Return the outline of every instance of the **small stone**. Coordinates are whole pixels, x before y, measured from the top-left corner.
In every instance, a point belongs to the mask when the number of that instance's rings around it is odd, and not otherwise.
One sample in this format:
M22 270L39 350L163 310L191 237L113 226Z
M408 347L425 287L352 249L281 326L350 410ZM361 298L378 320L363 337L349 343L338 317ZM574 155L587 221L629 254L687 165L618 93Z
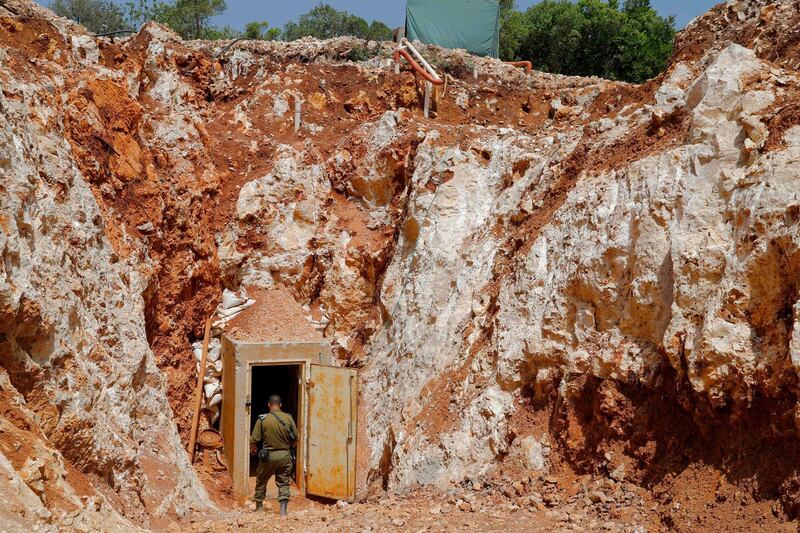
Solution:
M625 480L625 465L620 465L613 470L612 470L610 475L613 480L621 482Z
M609 500L607 496L603 491L595 490L597 491L592 491L588 493L588 499L593 503L605 503Z
M150 223L149 221L145 223L138 226L137 225L137 230L142 233L146 234L151 233L154 231L154 226L151 221Z

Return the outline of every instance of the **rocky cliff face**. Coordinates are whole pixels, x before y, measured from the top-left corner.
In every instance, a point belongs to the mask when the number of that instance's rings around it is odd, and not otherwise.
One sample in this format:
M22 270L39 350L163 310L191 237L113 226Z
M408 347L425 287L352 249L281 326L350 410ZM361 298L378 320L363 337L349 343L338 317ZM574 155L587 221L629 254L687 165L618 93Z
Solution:
M78 72L88 79L86 91L98 97L105 82L97 81L97 45L75 28L28 4L17 8L32 18L3 17L0 26L0 87L0 163L2 195L0 202L0 272L0 334L2 410L0 441L3 470L3 519L13 529L28 530L37 522L88 530L125 530L158 523L159 517L182 515L191 506L201 507L211 505L184 454L165 394L164 379L156 364L145 333L144 298L148 283L148 263L131 250L131 239L109 219L107 209L94 194L90 175L81 170L79 149L70 143L71 95ZM86 123L111 123L102 140L106 166L100 171L124 179L138 170L137 149L128 133L136 115L104 116L97 107L88 106L81 112ZM125 94L111 93L103 101L107 106L124 104ZM89 139L93 132L88 127L80 133Z
M388 65L389 45L345 39L280 43L185 42L155 23L120 43L96 38L26 2L8 2L14 13L0 18L0 164L3 192L0 208L2 393L0 464L7 479L7 516L25 508L24 523L108 520L114 524L173 516L210 503L185 458L178 435L186 435L194 364L190 348L223 285L287 289L324 327L341 363L361 367L361 438L363 486L405 489L418 484L443 484L492 471L594 472L665 491L679 486L688 464L709 464L733 486L745 486L757 501L782 500L781 516L798 512L798 481L794 466L800 417L796 395L800 348L799 121L795 3L750 1L716 7L681 34L667 72L641 86L520 71L493 61L431 48L425 51L451 77L431 119L421 117L420 88L409 71L395 76ZM375 57L358 65L347 60L357 48ZM294 109L302 105L302 128L294 132Z

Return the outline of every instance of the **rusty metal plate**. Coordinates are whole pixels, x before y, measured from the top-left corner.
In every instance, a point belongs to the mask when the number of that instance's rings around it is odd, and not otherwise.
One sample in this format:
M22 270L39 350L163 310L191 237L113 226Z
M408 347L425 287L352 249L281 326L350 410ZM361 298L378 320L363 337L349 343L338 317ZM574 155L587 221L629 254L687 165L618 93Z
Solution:
M317 365L312 364L311 368L308 401L308 456L306 493L336 499L351 499L355 493L355 437L357 398L355 369Z

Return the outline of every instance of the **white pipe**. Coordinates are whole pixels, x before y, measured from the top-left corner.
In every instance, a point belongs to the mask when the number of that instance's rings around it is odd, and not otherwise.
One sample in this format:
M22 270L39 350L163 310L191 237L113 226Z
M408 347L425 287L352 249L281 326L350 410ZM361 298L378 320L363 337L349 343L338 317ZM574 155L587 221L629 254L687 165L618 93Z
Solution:
M431 66L424 58L408 40L404 38L402 42L406 48L410 50L414 56L418 59L423 66L428 72L430 74L437 79L441 79L436 72Z
M294 126L294 130L295 132L299 131L301 123L301 101L295 95L295 103Z
M428 81L425 81L424 105L424 117L427 118L429 117L430 103L431 101L432 83Z

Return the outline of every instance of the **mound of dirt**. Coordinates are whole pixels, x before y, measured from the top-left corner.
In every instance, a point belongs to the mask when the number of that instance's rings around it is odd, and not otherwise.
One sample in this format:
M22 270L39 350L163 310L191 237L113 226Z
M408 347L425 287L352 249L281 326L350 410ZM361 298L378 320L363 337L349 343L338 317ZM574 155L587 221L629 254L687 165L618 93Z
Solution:
M300 305L286 288L265 289L256 287L248 287L247 293L256 303L236 316L228 325L226 331L227 335L236 340L254 342L306 342L323 340L322 333L314 327L311 321L311 313Z

